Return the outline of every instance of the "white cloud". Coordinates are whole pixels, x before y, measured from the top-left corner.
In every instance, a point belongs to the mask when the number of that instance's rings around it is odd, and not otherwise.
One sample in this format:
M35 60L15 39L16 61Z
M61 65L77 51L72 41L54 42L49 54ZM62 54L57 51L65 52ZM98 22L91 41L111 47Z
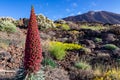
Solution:
M93 3L92 1L91 6L97 6L97 5L94 1Z
M73 8L74 7L77 7L78 5L78 4L74 2L75 3L72 3Z
M69 12L70 12L70 9L67 8L66 11Z
M82 13L80 11L76 14L80 15Z
M72 13L68 16L74 16L76 14Z
M97 12L98 12L103 10L93 10Z
M57 19L57 17L55 16L52 17L55 19Z

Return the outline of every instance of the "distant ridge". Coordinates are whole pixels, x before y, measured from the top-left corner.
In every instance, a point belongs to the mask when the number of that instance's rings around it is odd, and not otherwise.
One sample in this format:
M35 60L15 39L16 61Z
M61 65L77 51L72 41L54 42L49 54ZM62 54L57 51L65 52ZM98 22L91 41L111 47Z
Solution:
M67 18L63 18L63 20L67 21L71 21L75 22L79 21L86 22L97 22L105 24L105 23L114 24L120 24L120 14L110 12L106 11L90 11L88 12L80 15L65 17Z

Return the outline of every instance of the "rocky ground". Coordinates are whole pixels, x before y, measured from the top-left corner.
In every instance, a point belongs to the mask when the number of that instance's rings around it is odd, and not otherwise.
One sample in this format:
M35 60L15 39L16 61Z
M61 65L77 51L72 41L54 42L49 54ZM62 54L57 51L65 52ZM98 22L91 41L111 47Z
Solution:
M50 57L54 59L58 66L57 67L53 69L48 67L44 70L45 74L46 80L92 80L93 75L93 71L87 70L80 70L72 66L74 65L76 61L83 60L84 60L87 62L89 62L93 69L98 65L102 65L103 69L109 69L113 67L120 67L120 66L116 60L120 58L120 35L117 33L110 30L95 31L93 30L87 29L71 30L65 31L67 30L55 29L47 29L40 32L43 50L43 56L46 57ZM16 75L18 70L23 67L23 63L24 50L24 46L26 34L26 29L19 29L18 27L18 32L17 32L13 34L9 34L5 32L0 32L0 78L1 78L0 80L8 80ZM81 44L86 47L86 51L78 50L74 51L69 51L68 50L67 55L64 60L60 61L57 60L52 57L49 54L45 45L48 45L44 43L49 40L52 40L64 42L69 43L74 43ZM118 48L119 49L111 50L107 49L103 46L106 44L113 44L117 46ZM12 72L5 72L2 70L10 71ZM99 40L95 40L98 38L100 38Z
M22 63L24 52L24 44L25 36L22 31L18 28L18 32L13 34L11 34L13 33L9 34L5 32L0 32L0 45L1 43L0 48L0 71L2 71L1 73L0 76L2 78L6 77L4 78L14 77L19 68L22 67ZM2 70L7 70L5 71ZM7 80L6 78L5 80Z
M87 70L80 70L73 67L76 61L80 61L80 60L88 62L92 67L92 69L95 69L97 65L98 66L100 67L104 70L106 70L114 68L119 68L120 66L119 61L116 60L120 58L120 36L114 32L110 30L94 31L95 30L85 29L79 29L81 30L77 30L77 32L73 31L69 30L71 31L56 30L52 30L46 31L47 33L42 34L43 38L49 37L52 40L54 40L69 43L74 43L81 44L86 47L86 51L80 51L82 50L74 51L68 51L67 55L64 60L60 61L55 60L57 61L55 62L61 66L64 70L68 72L69 78L71 80L93 80L92 78L94 75L93 71ZM107 49L103 46L107 44L112 44L117 46L119 48L114 50ZM99 38L103 40L101 41L96 41L96 38ZM65 80L67 79L63 79L61 80ZM51 80L53 79L48 79ZM44 35L46 36L43 36ZM53 37L50 37L51 36Z

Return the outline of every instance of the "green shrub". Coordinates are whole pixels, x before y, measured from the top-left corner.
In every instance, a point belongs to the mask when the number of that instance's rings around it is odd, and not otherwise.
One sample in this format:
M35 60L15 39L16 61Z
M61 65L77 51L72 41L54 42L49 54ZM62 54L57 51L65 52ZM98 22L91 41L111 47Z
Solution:
M79 49L84 48L82 46L77 44L71 44L73 43L69 44L71 43L66 43L51 41L53 42L50 42L49 50L52 55L57 59L60 60L64 59L64 58L66 55L66 51L69 50L73 50L76 49L74 50Z
M85 62L80 61L80 62L75 63L75 67L79 69L86 70L92 69L91 68L91 66Z
M57 27L60 27L62 25L59 23L55 23L56 28Z
M99 42L97 43L102 42L102 39L100 38L95 38L95 42Z
M119 65L120 63L120 58L116 59L116 61Z
M45 78L44 71L40 69L38 73L37 71L37 74L31 73L33 74L28 75L26 79L29 80L45 80Z
M116 45L112 44L108 44L104 45L104 48L111 50L114 50L118 48Z
M12 32L16 32L16 26L12 23L8 21L1 21L0 24L0 31Z
M46 58L43 60L43 64L44 66L48 65L52 67L53 68L55 68L57 65L52 59Z
M63 47L61 43L51 43L49 51L50 51L50 52L56 59L61 60L66 56L66 53L64 45Z
M0 22L3 21L7 21L12 23L16 25L17 25L17 20L13 19L15 18L9 17L0 17Z
M69 25L65 24L63 24L61 25L63 30L70 30L70 29Z
M63 24L57 23L55 24L57 28L60 28L64 30L70 30L70 26L67 24Z
M109 29L107 27L99 26L93 26L83 25L82 24L81 29L85 29L98 30L99 31L100 30Z

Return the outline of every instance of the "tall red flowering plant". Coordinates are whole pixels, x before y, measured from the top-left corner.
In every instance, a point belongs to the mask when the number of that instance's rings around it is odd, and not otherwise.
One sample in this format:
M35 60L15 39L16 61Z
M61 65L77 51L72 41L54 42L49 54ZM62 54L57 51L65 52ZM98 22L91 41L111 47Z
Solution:
M32 6L31 11L31 13L29 22L27 34L25 48L24 63L25 70L26 70L28 74L28 72L33 73L37 73L35 72L39 71L40 67L41 64L40 64L42 60L42 50L40 42L40 39L38 27L35 12L34 14L34 9Z

